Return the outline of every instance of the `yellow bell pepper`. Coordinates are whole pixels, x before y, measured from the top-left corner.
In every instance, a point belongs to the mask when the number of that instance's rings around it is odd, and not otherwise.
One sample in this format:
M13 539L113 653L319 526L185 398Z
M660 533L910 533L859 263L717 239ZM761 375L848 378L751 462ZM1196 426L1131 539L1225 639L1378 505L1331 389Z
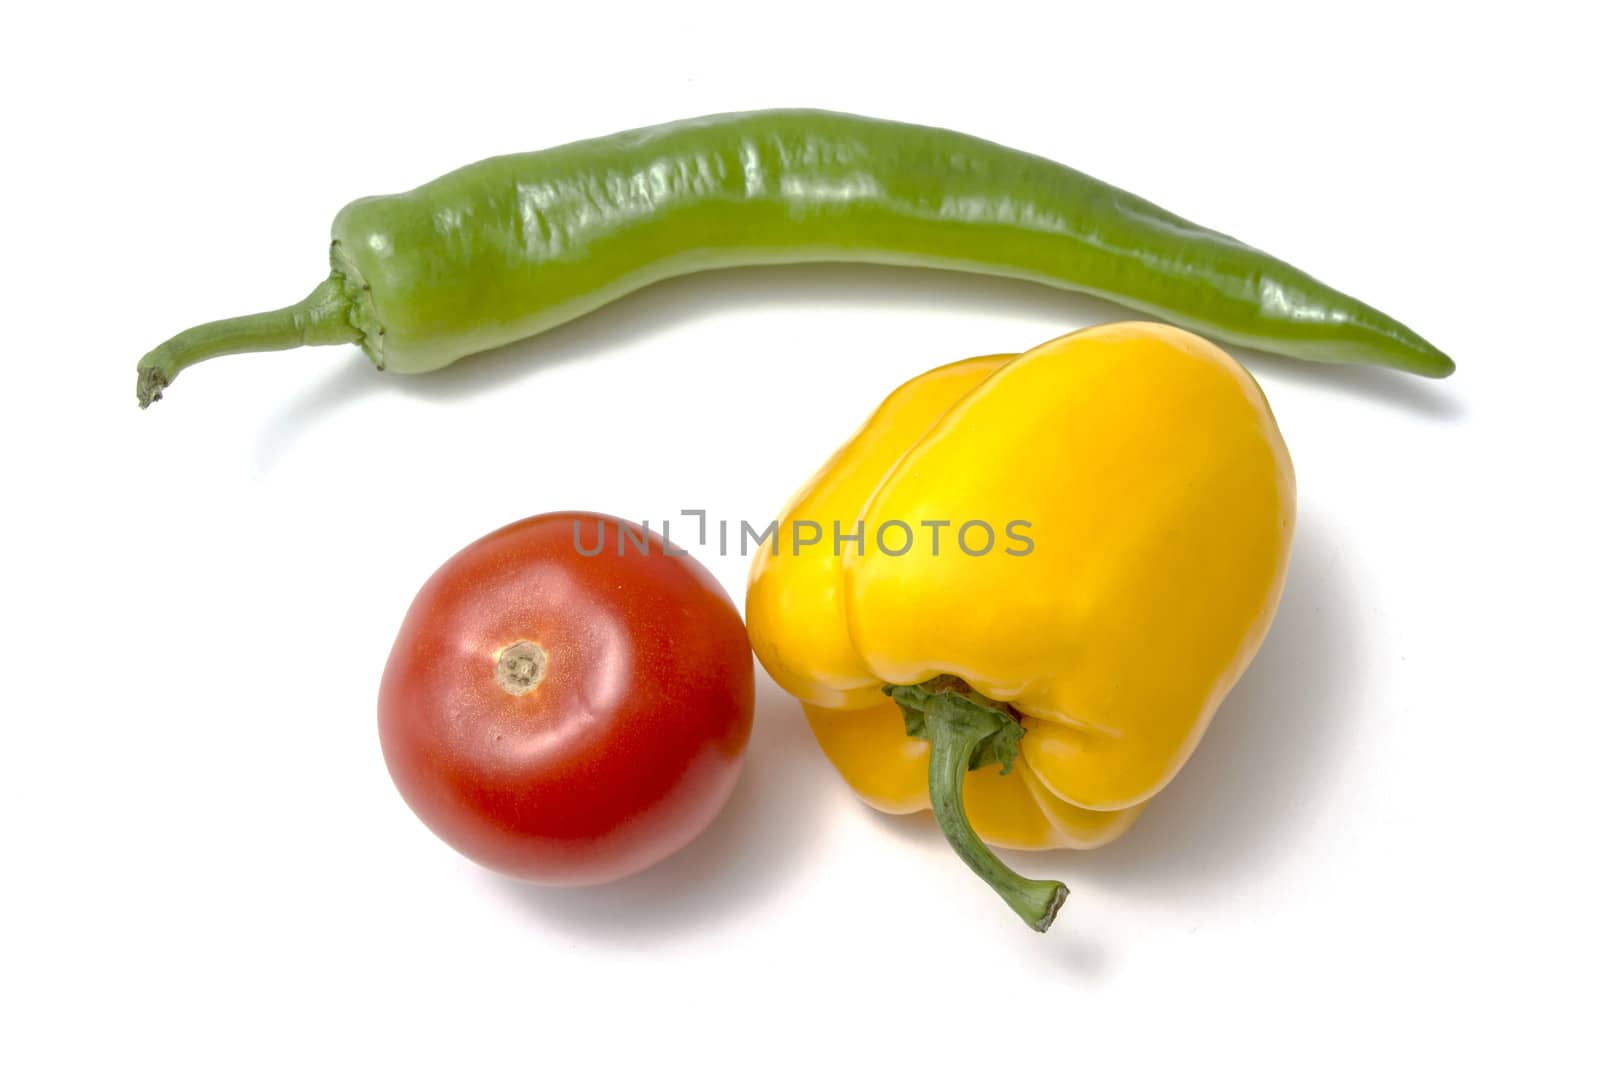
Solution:
M747 621L754 650L775 681L799 699L823 751L866 803L893 814L931 807L956 852L1035 929L1047 929L1067 892L1059 882L1024 879L999 861L983 842L1014 849L1091 848L1115 839L1179 769L1265 637L1284 583L1294 523L1295 483L1289 455L1259 385L1234 359L1202 338L1163 324L1125 323L1079 331L1017 356L987 356L937 368L901 386L786 507L770 549L756 554L747 597Z

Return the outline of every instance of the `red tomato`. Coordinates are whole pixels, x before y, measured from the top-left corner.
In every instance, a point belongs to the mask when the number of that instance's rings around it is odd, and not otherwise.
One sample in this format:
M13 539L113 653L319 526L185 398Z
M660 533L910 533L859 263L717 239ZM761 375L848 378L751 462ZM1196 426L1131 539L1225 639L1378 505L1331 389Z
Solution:
M656 863L696 837L718 812L734 786L751 728L754 694L752 656L742 621L725 591L702 566L652 535L623 520L585 513L553 513L522 520L471 544L445 563L422 588L409 610L385 668L379 699L380 739L389 771L410 808L445 842L487 867L535 882L577 885L615 880ZM592 554L603 530L604 548Z

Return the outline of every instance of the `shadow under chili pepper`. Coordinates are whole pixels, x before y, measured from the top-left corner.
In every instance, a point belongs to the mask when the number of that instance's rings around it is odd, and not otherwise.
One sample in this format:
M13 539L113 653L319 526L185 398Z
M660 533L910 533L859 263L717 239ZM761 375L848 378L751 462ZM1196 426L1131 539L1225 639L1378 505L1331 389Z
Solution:
M1451 381L1430 380L1380 367L1348 364L1315 363L1238 346L1224 346L1259 378L1270 399L1276 382L1289 382L1351 397L1358 400L1384 403L1442 421L1456 421L1466 413L1460 392Z
M924 268L818 263L716 270L663 281L532 338L471 356L427 375L379 375L355 348L340 349L346 364L290 402L267 428L260 451L263 469L324 419L367 395L391 388L430 402L451 403L505 385L550 366L593 358L732 306L804 311L838 307L875 307L904 310L957 307L1039 321L1037 343L1078 328L1109 322L1151 318L1101 298L1021 281ZM1367 400L1386 403L1436 417L1454 417L1460 409L1450 387L1381 368L1307 363L1245 349L1234 349L1245 363L1266 378L1304 381ZM928 365L968 357L972 352L929 352ZM729 353L730 360L747 358L744 353Z
M661 281L542 334L464 359L424 376L388 376L385 384L430 400L450 401L501 385L550 363L590 358L654 336L674 327L714 316L720 309L733 307L802 312L844 307L906 311L955 307L1041 320L1039 341L1084 326L1140 317L1119 305L1096 297L1015 280L925 268L843 263L811 263L718 269ZM730 360L747 361L748 353L729 353ZM949 353L948 360L964 358L971 353Z
M538 886L483 872L541 923L560 926L580 936L630 946L647 945L657 939L691 935L709 925L739 921L753 905L781 891L813 859L825 828L820 809L826 798L822 785L827 769L794 702L758 670L755 722L743 772L725 808L698 838L661 863L637 875L606 885L577 888Z

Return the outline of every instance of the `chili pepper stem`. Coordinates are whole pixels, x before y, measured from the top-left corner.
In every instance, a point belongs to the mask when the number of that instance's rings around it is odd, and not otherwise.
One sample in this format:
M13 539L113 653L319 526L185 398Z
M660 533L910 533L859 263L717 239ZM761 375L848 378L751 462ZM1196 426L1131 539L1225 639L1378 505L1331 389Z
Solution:
M360 342L363 334L350 323L352 307L341 276L335 273L316 287L304 300L280 309L211 322L185 330L152 350L138 362L137 396L142 409L158 399L182 369L212 357L234 353L282 350L312 345L324 345Z
M933 812L948 842L969 868L986 881L1031 928L1042 933L1049 928L1070 891L1059 881L1027 879L1000 861L979 838L966 817L963 801L963 784L978 747L995 733L994 728L976 717L952 716L930 712L926 717L926 733L932 747L929 768L929 788Z

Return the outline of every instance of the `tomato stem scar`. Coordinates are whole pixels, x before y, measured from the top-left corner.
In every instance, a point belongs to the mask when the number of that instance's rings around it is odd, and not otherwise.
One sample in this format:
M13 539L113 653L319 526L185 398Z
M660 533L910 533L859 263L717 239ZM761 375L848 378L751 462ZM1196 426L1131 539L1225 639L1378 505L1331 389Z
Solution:
M545 675L548 663L548 655L540 645L523 639L496 653L495 680L504 691L513 696L524 696L537 688Z

